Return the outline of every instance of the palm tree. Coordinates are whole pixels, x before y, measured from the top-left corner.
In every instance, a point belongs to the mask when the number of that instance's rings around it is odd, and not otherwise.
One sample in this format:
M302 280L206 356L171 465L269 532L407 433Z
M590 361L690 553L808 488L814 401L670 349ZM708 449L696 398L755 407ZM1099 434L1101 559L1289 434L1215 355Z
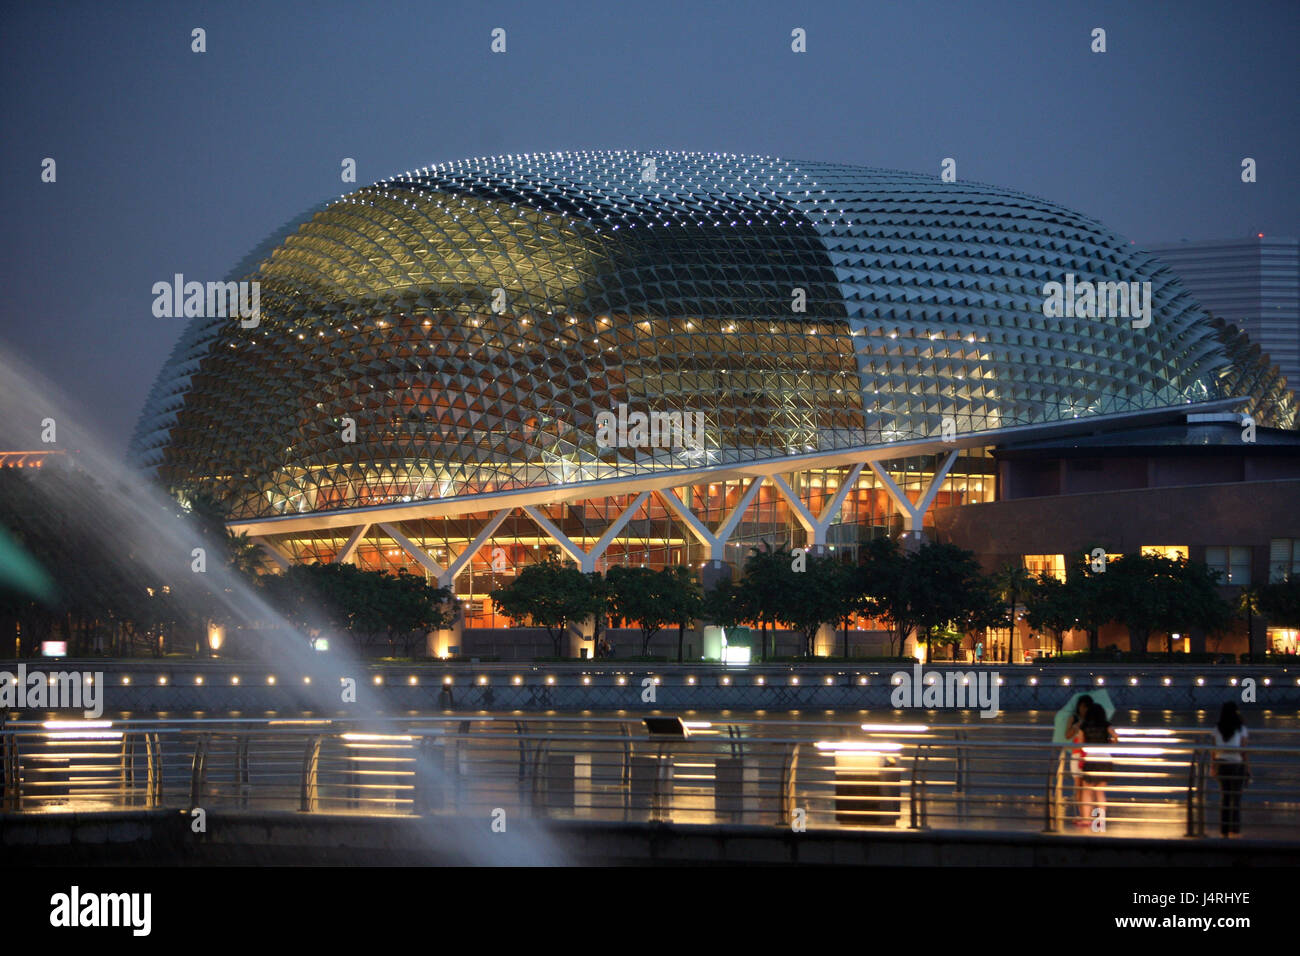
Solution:
M241 532L237 535L231 533L229 540L229 564L237 574L252 576L263 566L263 552L260 544L252 540L246 532Z
M1010 633L1007 656L1008 663L1014 662L1014 646L1016 627L1016 610L1021 596L1029 594L1034 586L1034 580L1027 570L1019 565L1007 563L1000 568L994 576L997 587L1003 599L1008 605L1008 619L1010 627Z

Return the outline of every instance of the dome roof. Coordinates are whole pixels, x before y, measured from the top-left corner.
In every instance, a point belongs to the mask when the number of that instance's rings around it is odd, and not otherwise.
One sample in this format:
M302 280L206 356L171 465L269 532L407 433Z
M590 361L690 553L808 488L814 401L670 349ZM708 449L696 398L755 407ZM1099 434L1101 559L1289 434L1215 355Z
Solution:
M135 455L174 487L208 487L239 517L271 516L539 487L886 444L941 433L991 433L1013 426L1178 406L1232 395L1224 382L1239 382L1222 335L1166 268L1092 220L1054 204L1005 189L901 172L726 154L594 150L475 159L422 168L360 189L310 214L237 278L260 283L260 317L253 329L224 317L194 318L150 395L134 441ZM1065 283L1150 283L1150 324L1139 328L1127 314L1084 318L1044 310L1045 288ZM701 447L635 447L598 441L599 415L619 409L701 416Z

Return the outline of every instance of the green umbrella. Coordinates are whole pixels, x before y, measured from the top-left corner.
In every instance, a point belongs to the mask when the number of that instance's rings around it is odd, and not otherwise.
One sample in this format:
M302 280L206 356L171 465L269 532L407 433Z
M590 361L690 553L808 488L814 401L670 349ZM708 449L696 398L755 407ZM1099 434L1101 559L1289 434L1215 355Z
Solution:
M1094 702L1102 705L1108 720L1112 717L1116 708L1105 689L1095 689L1090 691L1080 691L1072 695L1069 700L1055 715L1053 739L1053 743L1070 743L1064 734L1072 716L1075 712L1080 698L1086 695L1091 697Z

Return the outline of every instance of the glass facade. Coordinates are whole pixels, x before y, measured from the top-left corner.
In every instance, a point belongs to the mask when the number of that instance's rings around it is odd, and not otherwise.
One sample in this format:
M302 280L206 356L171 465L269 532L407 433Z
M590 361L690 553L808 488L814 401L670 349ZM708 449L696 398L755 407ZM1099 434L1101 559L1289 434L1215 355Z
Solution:
M221 317L193 319L151 391L133 442L133 456L179 494L211 491L238 521L357 513L352 529L327 520L276 538L289 558L332 560L374 508L453 502L456 516L403 518L402 533L436 560L462 550L497 508L480 497L510 491L555 489L544 513L580 545L590 544L651 480L680 489L704 524L713 528L744 493L747 466L788 461L793 489L815 514L848 477L851 465L799 461L936 439L962 438L962 456L939 490L936 506L992 500L995 476L986 448L1012 427L1168 408L1237 395L1250 397L1259 425L1294 423L1295 404L1233 330L1209 321L1164 266L1083 215L1012 190L885 170L724 154L593 151L506 156L439 164L366 186L316 211L262 246L232 278L260 283L260 313L255 326ZM704 562L710 554L661 500L651 496L601 558L606 562ZM1048 318L1044 288L1067 279L1080 282L1150 282L1152 322L1138 329L1129 318ZM864 468L825 540L838 549L901 528L896 509L879 478ZM802 532L787 502L767 484L725 546L729 562L760 541L795 541ZM649 442L622 428L616 441L601 440L602 415L672 415L697 425L696 441ZM516 563L555 546L536 524L516 511L490 540ZM884 469L915 504L943 458L900 450ZM411 558L375 524L359 540L352 559L368 566L411 565ZM466 594L491 590L476 559L464 568ZM589 493L587 485L626 479L630 491Z

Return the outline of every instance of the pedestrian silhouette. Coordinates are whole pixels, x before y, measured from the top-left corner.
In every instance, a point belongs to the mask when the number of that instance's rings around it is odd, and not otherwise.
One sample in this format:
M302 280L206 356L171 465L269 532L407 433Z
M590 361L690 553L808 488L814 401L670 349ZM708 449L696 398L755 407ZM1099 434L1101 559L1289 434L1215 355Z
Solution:
M1222 705L1220 715L1213 732L1215 750L1213 755L1212 774L1218 779L1221 791L1220 826L1221 835L1230 838L1240 836L1241 799L1243 789L1250 775L1245 751L1248 735L1235 702L1227 701Z

